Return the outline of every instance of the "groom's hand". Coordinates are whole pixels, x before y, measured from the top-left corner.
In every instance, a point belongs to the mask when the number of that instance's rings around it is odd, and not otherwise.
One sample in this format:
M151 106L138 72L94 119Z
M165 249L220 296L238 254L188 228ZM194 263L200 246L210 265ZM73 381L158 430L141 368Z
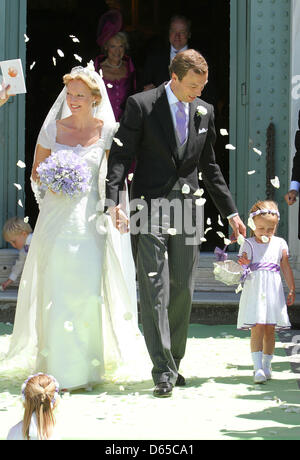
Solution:
M116 229L122 234L128 233L129 231L129 220L126 214L122 209L121 205L119 204L119 205L114 207L112 206L108 208L108 211L112 219L113 224Z
M238 215L235 216L229 219L229 223L233 230L234 234L235 240L238 238L239 234L244 235L242 236L246 237L246 228L244 224Z

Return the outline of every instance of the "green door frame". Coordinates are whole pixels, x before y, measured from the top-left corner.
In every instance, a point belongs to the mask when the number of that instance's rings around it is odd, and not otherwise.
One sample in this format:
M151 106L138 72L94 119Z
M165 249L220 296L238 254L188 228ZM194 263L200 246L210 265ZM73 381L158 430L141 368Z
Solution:
M0 110L0 235L4 221L8 218L16 215L23 217L23 209L17 204L20 198L24 204L25 200L24 190L19 191L14 187L13 183L24 185L24 170L17 167L16 164L20 159L24 161L25 155L25 95L19 95L10 99ZM26 47L24 39L24 34L26 30L27 0L0 0L0 61L10 59L21 58L23 65L24 75L26 66ZM0 248L6 247L1 234L0 239Z

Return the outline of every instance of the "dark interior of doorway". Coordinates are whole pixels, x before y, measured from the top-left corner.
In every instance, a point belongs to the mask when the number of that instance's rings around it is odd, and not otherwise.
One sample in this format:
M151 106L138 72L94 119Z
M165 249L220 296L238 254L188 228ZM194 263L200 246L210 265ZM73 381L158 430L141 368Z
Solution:
M105 0L33 0L27 0L27 34L30 39L27 45L27 64L26 69L28 93L26 103L26 161L27 165L26 190L26 213L34 226L38 215L38 209L31 191L29 177L37 136L42 123L56 97L62 88L62 76L79 63L74 57L74 53L82 57L84 65L100 53L96 41L96 33L99 17L108 9ZM215 107L217 136L216 149L216 157L227 182L229 181L229 167L228 154L225 148L228 138L220 136L220 128L229 129L229 51L230 29L230 0L121 0L126 33L129 37L131 55L137 70L138 80L142 71L145 57L150 48L162 45L167 39L168 21L173 14L182 14L192 20L192 35L191 46L200 51L207 58L210 68L210 79L213 83L214 93L214 102ZM211 225L214 229L206 234L207 242L203 243L201 250L208 251L214 250L215 246L222 246L222 240L215 234L218 230L227 235L227 222L223 228L218 223L218 212L208 195L204 193L207 200L205 207L205 229ZM74 43L68 35L75 35L81 43ZM64 58L59 57L57 53L58 48L64 52ZM56 57L56 66L54 66L52 57ZM211 217L212 225L206 223Z

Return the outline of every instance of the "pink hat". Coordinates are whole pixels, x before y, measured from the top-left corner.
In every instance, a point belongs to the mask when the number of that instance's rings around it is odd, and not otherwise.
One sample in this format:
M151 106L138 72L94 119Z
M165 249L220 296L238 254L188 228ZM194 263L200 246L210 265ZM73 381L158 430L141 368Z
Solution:
M119 32L120 32L123 26L123 20L122 15L120 11L116 9L112 9L100 17L97 32L97 44L101 47L111 38Z

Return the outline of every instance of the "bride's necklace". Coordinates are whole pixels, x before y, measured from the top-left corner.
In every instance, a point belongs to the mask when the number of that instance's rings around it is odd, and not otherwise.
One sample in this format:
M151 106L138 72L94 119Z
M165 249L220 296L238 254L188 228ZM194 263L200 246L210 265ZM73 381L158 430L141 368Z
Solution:
M122 59L121 59L119 64L118 65L114 65L110 63L108 59L107 58L106 63L109 67L117 69L121 68L121 67L123 63Z

